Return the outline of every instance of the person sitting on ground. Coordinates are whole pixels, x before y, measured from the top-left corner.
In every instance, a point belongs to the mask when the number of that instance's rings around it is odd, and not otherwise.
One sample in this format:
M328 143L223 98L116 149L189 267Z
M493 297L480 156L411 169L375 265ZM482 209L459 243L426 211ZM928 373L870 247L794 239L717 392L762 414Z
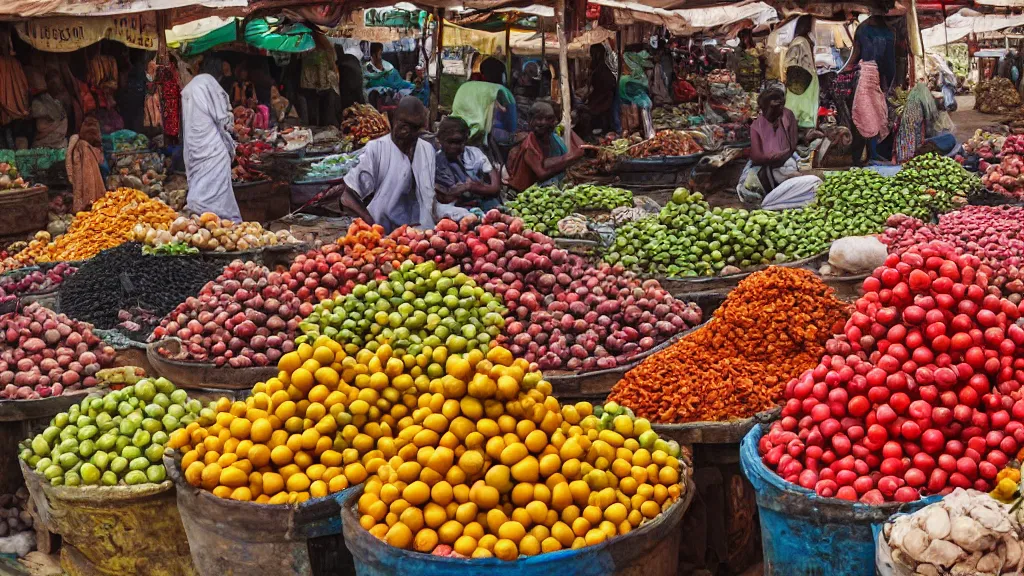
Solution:
M763 209L780 209L804 205L814 198L813 192L821 180L814 176L800 178L797 151L798 140L797 121L794 113L785 106L786 94L781 87L773 86L764 90L758 98L760 114L751 127L751 141L750 158L741 174L737 189L740 199L748 203L760 205ZM780 185L791 180L796 181L784 187Z
M380 224L389 232L403 225L410 225L426 228L433 227L435 153L431 144L418 137L427 123L427 109L417 97L407 96L401 99L395 112L391 133L369 142L363 150L358 164L345 177L343 182L327 193L341 192L341 206L370 224Z
M465 121L460 118L449 116L440 123L437 133L440 149L436 155L435 187L439 204L452 204L465 209L476 208L485 211L501 206L500 191L500 177L480 148L466 145L470 131Z
M544 102L537 102L530 109L530 132L510 152L508 160L508 185L519 192L539 182L543 186L556 184L563 179L566 168L583 157L583 141L573 132L570 137L570 147L554 132L557 122L555 112L551 104Z

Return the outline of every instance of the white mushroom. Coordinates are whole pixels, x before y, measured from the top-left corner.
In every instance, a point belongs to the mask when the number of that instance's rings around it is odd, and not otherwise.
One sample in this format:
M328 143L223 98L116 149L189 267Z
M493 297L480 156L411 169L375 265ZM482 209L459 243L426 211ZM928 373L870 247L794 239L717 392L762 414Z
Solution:
M995 533L985 527L973 518L965 516L961 516L951 519L950 540L968 552L986 551L992 548L998 537Z
M922 527L927 533L931 539L944 539L950 534L950 517L944 508L940 506L929 506L923 510L921 515L922 521Z
M919 562L925 562L925 554L928 549L930 543L927 533L918 528L911 528L902 539L902 545L900 546L910 557Z
M1005 548L1006 567L1015 569L1021 560L1022 552L1022 548L1020 542L1019 543L1015 534L1008 534L1004 536L1000 548Z
M937 568L933 565L924 563L919 565L916 570L916 574L920 574L922 576L941 576L942 572Z
M944 567L950 567L960 559L963 555L963 550L955 544L944 540L935 540L930 543L927 548L921 556L921 561Z

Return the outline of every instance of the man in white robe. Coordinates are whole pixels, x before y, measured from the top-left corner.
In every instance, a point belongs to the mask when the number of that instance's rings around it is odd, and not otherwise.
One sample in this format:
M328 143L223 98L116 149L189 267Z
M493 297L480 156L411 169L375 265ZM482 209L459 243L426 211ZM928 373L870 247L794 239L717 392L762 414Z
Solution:
M194 77L182 91L183 137L183 151L188 183L187 209L196 214L211 212L223 218L241 223L242 219L232 188L231 163L235 153L235 143L229 131L233 121L229 97L214 76L209 73L203 73ZM211 66L205 66L207 71L211 70Z
M404 97L395 112L391 133L367 143L358 163L344 178L341 205L370 224L380 224L389 232L403 225L427 228L434 226L433 209L434 201L435 151L431 144L419 138L419 134L426 124L428 111L416 97Z

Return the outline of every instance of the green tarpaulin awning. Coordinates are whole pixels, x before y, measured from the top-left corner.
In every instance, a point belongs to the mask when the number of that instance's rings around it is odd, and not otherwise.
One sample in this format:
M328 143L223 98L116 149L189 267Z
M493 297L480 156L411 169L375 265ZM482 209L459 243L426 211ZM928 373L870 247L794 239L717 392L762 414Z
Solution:
M311 50L315 47L312 31L305 25L298 23L284 23L278 18L267 17L254 19L246 23L244 33L244 41L253 47L272 52L302 53ZM182 43L179 51L186 56L197 55L219 46L239 40L238 21L234 21L197 39Z

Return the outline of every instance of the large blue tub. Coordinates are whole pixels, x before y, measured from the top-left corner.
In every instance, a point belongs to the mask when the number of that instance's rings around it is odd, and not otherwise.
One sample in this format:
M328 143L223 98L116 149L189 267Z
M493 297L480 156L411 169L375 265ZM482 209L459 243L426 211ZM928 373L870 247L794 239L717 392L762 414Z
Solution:
M908 504L895 503L873 506L832 498L821 498L811 491L785 481L764 465L758 452L758 444L763 432L763 426L755 426L743 439L741 445L741 469L755 489L761 527L765 576L875 576L875 547L871 524L880 524L897 512L913 511L939 499L932 497Z

